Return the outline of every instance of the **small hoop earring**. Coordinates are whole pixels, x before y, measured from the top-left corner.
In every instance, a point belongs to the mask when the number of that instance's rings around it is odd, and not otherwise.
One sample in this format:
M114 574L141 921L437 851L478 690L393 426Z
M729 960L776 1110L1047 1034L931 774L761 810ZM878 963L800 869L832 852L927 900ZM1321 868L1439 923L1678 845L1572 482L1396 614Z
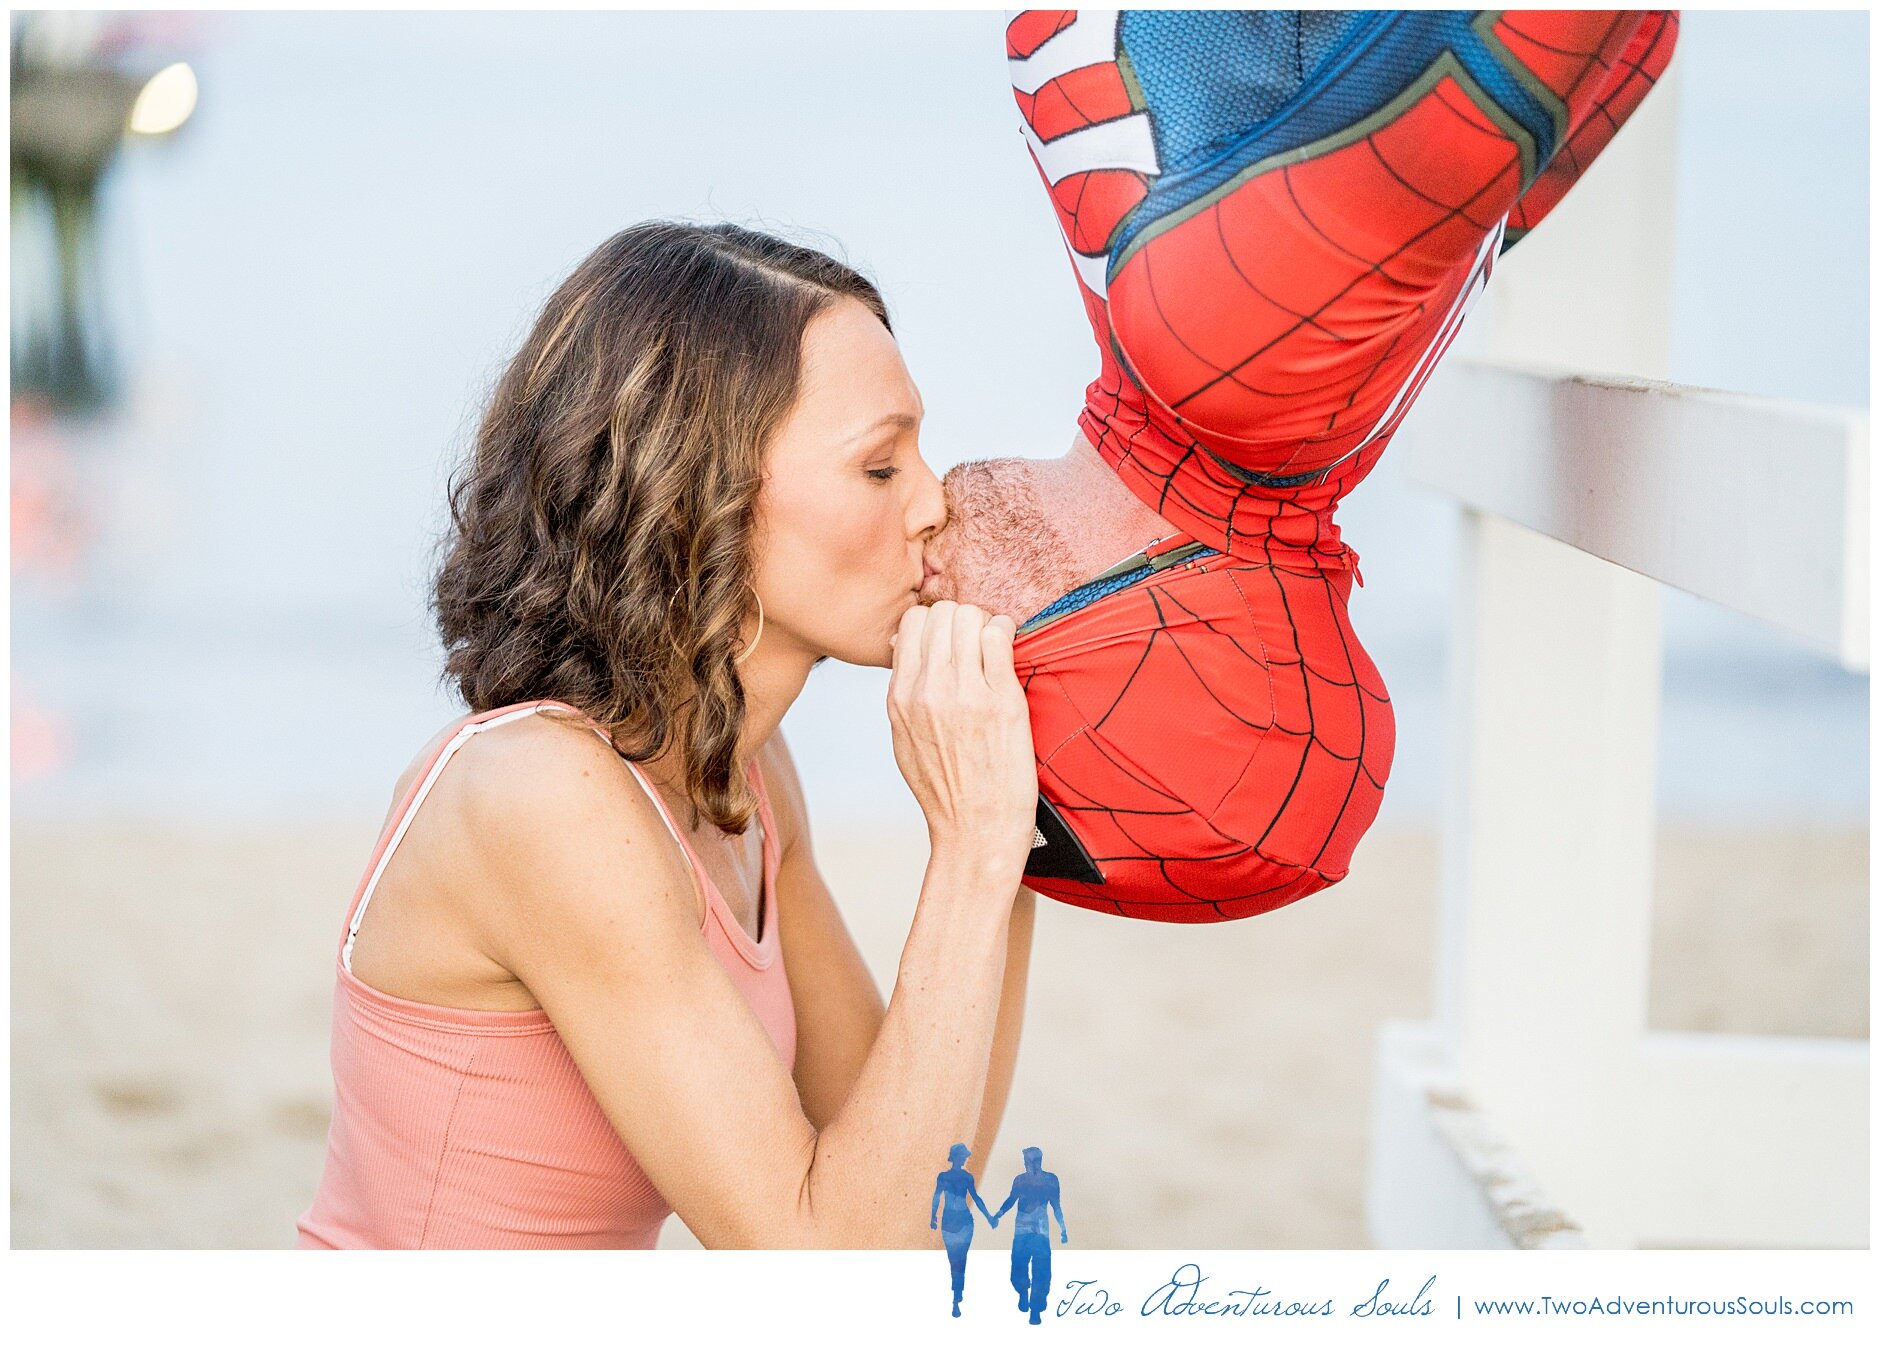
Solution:
M759 620L757 629L748 645L734 660L734 664L742 664L754 651L761 637L765 622L765 615L761 598L756 592L754 587L747 584L747 588L756 602Z

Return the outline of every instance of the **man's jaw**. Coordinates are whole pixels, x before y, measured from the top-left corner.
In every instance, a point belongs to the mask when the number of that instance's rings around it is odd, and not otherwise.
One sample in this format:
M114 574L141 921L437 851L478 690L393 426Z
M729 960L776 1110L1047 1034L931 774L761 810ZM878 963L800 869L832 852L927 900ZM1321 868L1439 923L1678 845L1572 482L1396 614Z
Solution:
M1005 615L1020 624L1063 592L1024 573L1007 569L1005 563L980 559L995 556L968 541L955 545L963 558L958 571L944 570L927 580L918 597L920 603L929 605L944 600L976 605L990 615Z
M1173 531L1173 526L1136 498L1086 444L1064 457L1049 460L997 459L957 464L943 479L949 510L948 524L928 547L929 560L940 572L925 582L920 597L923 603L946 599L975 604L993 614L1005 614L1021 624L1053 601L1154 539Z
M1000 459L964 463L950 469L943 480L949 509L948 525L929 546L929 560L939 571L924 583L921 601L947 599L973 604L994 615L1005 615L1021 623L1068 588L1066 556L1055 529L1041 512L1033 483L1041 466L1036 460Z

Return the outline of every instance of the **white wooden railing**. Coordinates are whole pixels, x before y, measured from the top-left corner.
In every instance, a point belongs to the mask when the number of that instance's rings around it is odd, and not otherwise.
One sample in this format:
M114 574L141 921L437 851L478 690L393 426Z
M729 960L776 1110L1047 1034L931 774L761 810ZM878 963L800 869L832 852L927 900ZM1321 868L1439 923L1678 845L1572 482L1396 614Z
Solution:
M1392 449L1416 480L1458 504L1463 544L1452 650L1452 728L1433 1022L1387 1024L1378 1040L1367 1195L1368 1230L1376 1246L1866 1246L1868 1229L1868 1044L1850 1040L1652 1032L1646 1027L1661 644L1659 595L1673 586L1760 621L1860 672L1868 658L1868 446L1866 414L1662 383L1669 357L1678 62L1667 77L1553 216L1500 263L1471 327L1479 359L1452 356L1432 379Z
M1868 658L1867 423L1864 414L1655 383L1456 361L1430 382L1408 452L1414 477L1461 505L1464 537L1455 638L1453 768L1446 822L1435 1022L1388 1025L1380 1038L1368 1210L1376 1245L1866 1245L1868 1044L1860 1041L1649 1032L1646 1022L1662 582L1781 628L1796 640L1863 672Z

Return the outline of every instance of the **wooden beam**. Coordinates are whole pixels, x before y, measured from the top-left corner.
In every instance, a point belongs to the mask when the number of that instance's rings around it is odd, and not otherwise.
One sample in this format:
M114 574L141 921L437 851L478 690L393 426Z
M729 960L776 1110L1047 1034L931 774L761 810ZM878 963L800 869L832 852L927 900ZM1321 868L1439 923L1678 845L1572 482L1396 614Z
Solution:
M1642 379L1575 374L1523 365L1456 360L1434 375L1398 437L1411 476L1474 510L1524 526L1580 550L1772 625L1864 672L1868 656L1868 421L1862 411L1753 397Z

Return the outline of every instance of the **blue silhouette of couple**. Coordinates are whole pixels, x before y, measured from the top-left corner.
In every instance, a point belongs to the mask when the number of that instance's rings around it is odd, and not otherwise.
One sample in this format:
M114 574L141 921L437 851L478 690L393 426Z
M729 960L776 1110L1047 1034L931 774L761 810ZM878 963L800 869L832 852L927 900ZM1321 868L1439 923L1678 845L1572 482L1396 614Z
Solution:
M1018 1216L1012 1247L1011 1282L1018 1295L1018 1308L1029 1313L1030 1324L1038 1324L1048 1296L1050 1280L1049 1210L1056 1209L1062 1243L1069 1243L1056 1174L1042 1170L1040 1148L1030 1147L1023 1149L1025 1171L1014 1179L1009 1196L996 1212L988 1211L976 1188L973 1177L962 1165L971 1154L965 1144L956 1142L948 1152L951 1169L937 1174L929 1225L941 1232L951 1267L953 1295L952 1316L960 1316L967 1252L974 1232L973 1204L994 1228L1006 1211L1016 1205Z

